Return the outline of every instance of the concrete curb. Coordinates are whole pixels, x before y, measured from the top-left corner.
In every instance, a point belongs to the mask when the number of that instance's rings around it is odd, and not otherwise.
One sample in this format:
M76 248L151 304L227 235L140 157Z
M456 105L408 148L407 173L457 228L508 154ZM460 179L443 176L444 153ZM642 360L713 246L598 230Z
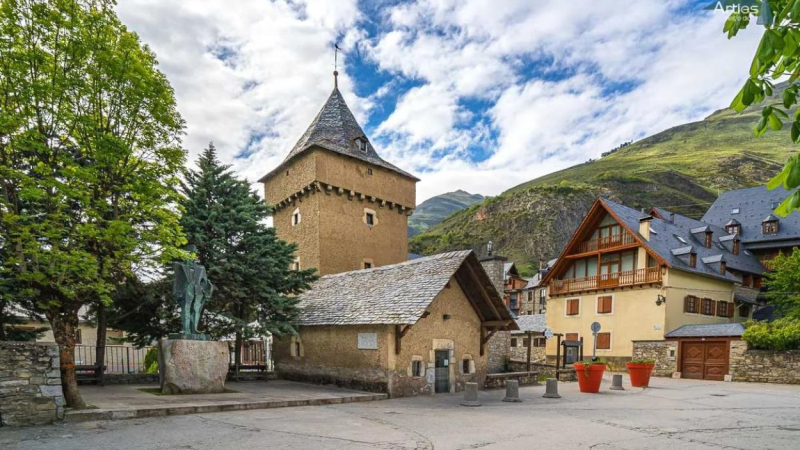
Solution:
M320 398L302 400L242 401L195 404L189 403L183 404L148 406L126 409L97 409L66 411L64 422L71 423L106 420L118 420L167 416L249 410L304 406L313 406L384 400L388 398L388 394L366 394L353 396Z

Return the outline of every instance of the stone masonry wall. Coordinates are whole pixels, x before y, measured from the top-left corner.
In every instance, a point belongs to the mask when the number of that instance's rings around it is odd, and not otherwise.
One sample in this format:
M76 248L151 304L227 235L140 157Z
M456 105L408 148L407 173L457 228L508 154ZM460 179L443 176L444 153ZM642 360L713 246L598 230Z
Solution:
M527 354L528 348L520 345L523 343L523 337L518 337L518 347L510 347L510 359L514 361L520 361L527 362ZM531 350L531 363L544 363L546 358L545 351L545 347L533 347Z
M64 418L64 401L62 392L59 355L57 344L19 342L0 342L0 426L24 426L49 424Z
M748 350L746 341L730 341L729 373L733 381L800 384L800 350L786 351L756 350Z
M504 371L506 362L509 360L510 340L510 332L504 331L499 331L493 335L486 345L488 356L488 373L496 373ZM490 257L481 259L481 264L489 277L498 293L503 296L504 270L504 266L506 259L502 257Z
M652 376L671 377L673 373L678 371L677 362L677 355L678 341L633 341L633 359L655 359L655 365Z

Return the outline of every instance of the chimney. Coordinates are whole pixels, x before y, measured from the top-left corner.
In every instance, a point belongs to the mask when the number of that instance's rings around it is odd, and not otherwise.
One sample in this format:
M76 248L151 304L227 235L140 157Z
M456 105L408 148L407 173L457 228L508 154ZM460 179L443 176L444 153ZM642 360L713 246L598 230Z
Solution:
M645 240L649 241L650 237L650 225L652 221L653 217L649 215L639 218L639 233Z

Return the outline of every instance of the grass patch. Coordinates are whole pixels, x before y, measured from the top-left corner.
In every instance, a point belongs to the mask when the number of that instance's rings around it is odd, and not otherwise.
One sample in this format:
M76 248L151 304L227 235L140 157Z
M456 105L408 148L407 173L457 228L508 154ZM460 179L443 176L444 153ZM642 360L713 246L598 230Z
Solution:
M226 388L223 392L219 393L199 394L163 394L160 388L138 388L138 390L146 393L159 396L178 395L214 395L235 393L239 393L239 391L234 390Z

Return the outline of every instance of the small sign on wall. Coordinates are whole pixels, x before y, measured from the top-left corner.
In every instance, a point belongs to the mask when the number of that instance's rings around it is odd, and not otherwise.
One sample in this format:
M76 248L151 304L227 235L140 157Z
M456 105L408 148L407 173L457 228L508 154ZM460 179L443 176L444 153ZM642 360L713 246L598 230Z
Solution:
M378 344L377 333L358 333L358 349L363 349L378 350Z

